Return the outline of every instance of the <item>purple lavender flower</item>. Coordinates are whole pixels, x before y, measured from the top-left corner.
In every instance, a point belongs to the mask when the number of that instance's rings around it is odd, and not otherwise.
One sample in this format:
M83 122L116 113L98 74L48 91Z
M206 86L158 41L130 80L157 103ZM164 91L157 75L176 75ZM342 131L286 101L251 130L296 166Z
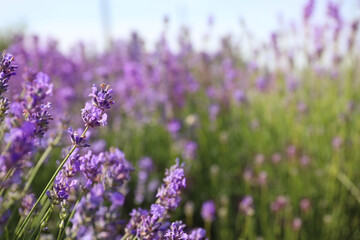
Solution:
M130 172L134 170L130 163L127 161L123 152L116 148L110 148L110 151L103 154L100 153L98 156L99 160L102 159L103 165L103 170L102 174L104 183L106 187L120 190L119 189L123 186L124 182L130 179Z
M185 165L183 164L179 165L179 161L180 160L176 159L176 164L171 167L170 170L166 169L165 176L164 180L163 178L164 183L158 190L156 197L158 198L157 201L160 205L164 206L167 210L172 210L176 209L180 202L180 195L182 188L186 188L186 181L183 166Z
M271 210L276 213L284 209L288 204L288 198L284 196L278 196L275 201L271 203Z
M26 84L26 96L28 99L28 109L34 107L47 97L52 95L53 91L53 85L50 81L50 80L49 76L41 72L39 72L34 79Z
M91 128L97 127L101 125L103 125L103 126L107 124L107 114L102 112L104 111L103 110L89 103L86 103L85 107L81 110L82 118L86 126L93 127Z
M195 228L197 229L193 229L190 233L189 236L189 240L209 240L206 237L206 231L202 228Z
M85 178L85 182L83 187L86 189L90 189L91 187L94 183L98 183L100 180L100 175L102 171L102 166L104 159L105 161L104 153L100 153L99 155L93 155L91 151L89 151L83 156L81 156L81 160L80 171L84 174Z
M11 76L16 74L15 73L15 69L17 68L17 65L13 65L11 64L13 60L14 59L12 55L5 52L3 52L2 59L0 63L0 123L2 123L10 107L10 101L6 98L2 96L1 97L2 93L6 92L8 88L8 82Z
M104 83L99 86L101 87L100 92L97 88L95 84L94 84L92 88L92 93L88 96L92 97L92 104L103 110L106 109L110 109L110 105L114 104L112 97L113 90L110 87L110 85L105 85Z
M8 111L10 108L10 101L6 98L1 98L0 96L0 122L1 124L4 120L6 115L7 115Z
M184 158L187 159L195 159L196 155L196 151L198 146L196 142L192 141L187 141L189 142L186 142L184 150Z
M305 212L305 213L309 211L311 208L311 203L310 199L306 198L305 198L301 200L299 206L300 204L300 207L301 211Z
M302 225L302 221L301 218L294 218L292 224L292 229L295 231L301 230L300 229Z
M47 192L47 194L50 200L53 204L59 204L65 200L65 202L68 198L70 193L70 191L74 187L76 183L76 180L67 177L63 172L64 171L60 171L56 178L55 177L54 185L53 189Z
M167 230L164 236L165 238L165 240L187 240L189 239L188 234L185 233L183 229L185 228L185 225L181 223L183 222L181 221L176 221L171 224L170 229Z
M210 222L214 221L215 217L216 210L215 203L211 200L207 200L209 201L204 202L202 206L201 213L201 215L204 221L209 222Z
M166 209L162 206L158 204L151 204L151 209L148 215L144 216L142 216L142 220L140 225L137 228L136 236L142 239L146 240L150 240L154 239L157 234L157 232L161 226L162 225L161 220L165 217Z
M174 120L170 121L167 125L167 129L170 133L175 134L177 134L181 128L181 124L180 122L176 120Z
M6 92L8 88L8 82L11 76L15 75L15 71L18 67L17 65L13 64L12 63L14 59L14 58L11 54L7 53L4 51L2 55L2 59L0 63L0 95L2 95L2 93Z
M19 207L19 212L20 216L25 217L28 215L31 209L36 201L35 195L33 194L26 194L23 198L21 205L20 209Z
M258 77L255 84L256 84L257 89L261 91L265 91L267 88L269 84L269 82L268 78L264 77Z
M253 199L252 196L245 196L240 203L239 206L240 211L247 216L252 216L254 213Z
M33 113L29 116L29 120L34 122L36 126L34 134L36 137L41 138L44 136L48 129L49 121L49 120L53 120L52 116L51 115L47 110L51 108L51 104L49 103L45 105L38 106Z
M308 21L312 15L313 13L315 2L315 0L309 0L305 6L303 12L303 18L305 22L309 22Z
M73 130L71 126L68 130L68 131L70 134L71 141L75 146L79 148L82 147L90 147L90 145L86 143L85 142L85 136L78 135L77 131L72 132L74 131Z
M141 223L143 218L144 218L148 215L148 211L140 208L136 209L138 210L135 209L134 208L130 214L131 217L128 223L125 228L125 232L129 234L136 235L137 229L137 228Z

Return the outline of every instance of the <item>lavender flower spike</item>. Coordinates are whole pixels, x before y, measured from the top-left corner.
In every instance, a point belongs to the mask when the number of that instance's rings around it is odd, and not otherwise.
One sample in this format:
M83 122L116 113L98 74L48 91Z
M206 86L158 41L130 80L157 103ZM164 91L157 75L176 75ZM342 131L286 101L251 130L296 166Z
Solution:
M14 75L15 75L15 69L19 67L16 65L12 65L12 62L14 59L13 55L3 52L2 57L3 57L0 63L0 95L5 92L7 91L8 86L8 82L11 76Z
M186 181L183 167L184 164L179 165L179 159L176 159L176 164L171 167L170 170L166 169L164 180L163 178L164 183L158 190L156 197L158 198L157 203L163 206L168 210L173 210L177 208L180 202L180 195L182 188L186 188Z
M189 238L188 234L185 233L183 229L184 229L185 225L180 221L176 221L171 224L170 229L168 229L164 236L165 238L165 240L188 240Z
M91 96L93 105L96 106L101 109L110 109L110 105L114 104L112 97L113 90L111 88L110 90L110 85L105 85L104 83L100 85L101 89L99 92L95 84L92 88L92 93L88 96Z

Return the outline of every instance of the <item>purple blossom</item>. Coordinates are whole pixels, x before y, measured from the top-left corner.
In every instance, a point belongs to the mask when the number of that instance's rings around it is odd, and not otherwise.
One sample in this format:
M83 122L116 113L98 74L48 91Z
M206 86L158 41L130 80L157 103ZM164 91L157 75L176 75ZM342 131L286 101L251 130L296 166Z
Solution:
M99 155L93 155L91 151L89 151L83 156L81 156L81 160L80 171L84 174L85 178L85 183L84 187L88 190L94 183L98 183L100 180L100 175L102 171L102 165L105 158L104 157L104 153L100 153Z
M164 183L158 190L156 197L157 197L157 202L168 210L172 210L176 209L180 202L181 201L180 196L181 190L186 187L186 181L183 167L184 164L179 165L179 161L180 160L176 159L176 164L172 166L169 170L166 168L164 180L163 178Z
M189 236L189 240L207 240L206 235L206 231L202 228L197 228L195 229L194 229L190 232Z
M19 212L20 216L25 217L28 215L31 209L36 201L35 195L33 194L26 194L23 198L22 202L21 203L21 207L19 208Z
M48 104L39 106L35 108L35 111L29 116L29 120L35 123L36 127L34 131L34 136L39 137L37 138L42 138L47 131L48 130L49 120L53 120L52 116L51 115L48 110L49 109L51 108L51 104L49 102Z
M300 204L300 207L301 211L305 212L305 213L309 211L311 208L311 203L310 199L306 198L305 198L301 200L299 206Z
M271 203L271 210L276 213L284 209L288 204L288 198L284 196L278 196L275 201Z
M196 157L196 151L198 146L196 142L192 141L187 141L189 142L186 142L184 150L184 158L189 159L195 159Z
M106 109L110 109L110 105L114 104L112 97L113 90L110 87L110 85L105 85L104 83L99 86L101 87L100 92L97 88L95 84L94 84L92 88L92 93L88 96L92 97L92 103L97 107L103 110Z
M70 134L71 141L75 146L79 148L84 147L90 147L90 145L86 143L85 142L85 138L87 137L78 134L77 131L72 132L74 131L73 130L71 126L68 130L68 131Z
M53 91L53 85L50 81L50 77L42 72L39 72L34 79L26 84L26 96L28 99L28 109L40 104L40 102L46 98L47 97L52 95Z
M130 214L131 217L128 223L125 228L125 232L129 234L136 235L137 228L141 223L143 218L147 216L149 211L139 208L137 210L135 209L134 208Z
M167 125L167 129L170 133L175 134L181 129L181 124L180 122L176 120L174 120L170 121Z
M91 128L97 127L101 125L105 126L107 123L107 114L102 112L104 111L103 110L87 102L84 108L81 110L82 118L86 126L93 127Z
M2 55L2 59L0 63L0 95L2 95L2 93L6 92L8 88L8 82L11 76L15 75L15 71L18 67L17 65L13 64L12 63L14 59L13 55L9 54L4 51Z
M162 206L158 204L153 204L152 203L150 212L146 216L142 216L142 220L140 225L138 225L136 235L138 238L146 240L150 240L154 239L157 234L157 232L161 226L162 225L161 220L165 217L166 209Z
M245 196L242 200L239 205L239 210L244 214L247 216L252 216L254 213L253 199L252 196Z
M204 202L202 206L201 213L201 215L204 221L210 222L214 221L215 217L216 210L215 203L211 200L207 200L209 201Z
M167 230L164 236L165 238L165 240L187 240L189 239L188 234L187 235L184 231L185 225L181 223L183 222L181 221L176 221L171 224L170 229Z
M300 229L302 225L302 221L301 218L294 218L292 224L292 229L295 231L301 230Z
M76 181L76 180L67 177L63 172L64 171L60 171L56 178L55 177L54 185L53 189L47 192L47 194L50 200L53 204L59 204L65 200L65 201L69 198L70 190L75 187Z
M303 18L306 23L310 18L312 15L314 10L315 0L309 0L305 6L303 12Z

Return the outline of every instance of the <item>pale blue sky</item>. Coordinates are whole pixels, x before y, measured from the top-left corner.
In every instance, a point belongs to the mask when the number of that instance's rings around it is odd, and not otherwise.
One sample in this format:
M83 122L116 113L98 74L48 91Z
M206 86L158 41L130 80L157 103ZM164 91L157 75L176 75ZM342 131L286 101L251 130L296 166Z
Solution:
M206 30L206 25L209 14L216 18L213 33L215 38L230 32L234 34L239 33L239 18L243 18L253 33L259 37L263 38L269 34L271 30L277 27L280 13L286 21L293 20L301 23L302 8L306 0L184 0L139 0L135 1L115 0L108 0L110 6L111 30L113 37L120 38L128 38L131 31L136 29L147 41L147 46L152 45L163 28L162 18L166 15L170 17L169 34L174 42L176 38L175 34L181 25L185 24L191 27L194 40L197 47L201 47L201 40ZM60 40L62 48L66 48L78 40L85 40L101 47L104 41L100 10L100 0L63 0L59 1L47 0L0 0L0 29L6 29L10 26L23 25L28 33L36 33L45 38L51 36ZM358 0L342 0L343 5L342 13L347 16L359 16L360 4ZM327 0L317 0L317 17L319 20L324 13Z

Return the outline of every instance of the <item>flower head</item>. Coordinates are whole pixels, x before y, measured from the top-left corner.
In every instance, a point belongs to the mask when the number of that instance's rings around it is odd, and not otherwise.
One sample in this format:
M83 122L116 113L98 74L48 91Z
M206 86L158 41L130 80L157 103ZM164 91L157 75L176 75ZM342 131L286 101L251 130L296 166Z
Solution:
M168 210L172 210L176 209L180 202L180 195L182 188L186 188L186 181L183 167L184 165L185 164L180 165L178 159L176 159L176 164L171 167L170 170L166 169L165 176L164 180L163 178L164 183L158 190L156 197L158 198L157 202Z
M181 221L175 221L177 222L173 222L170 227L166 232L164 236L165 238L165 240L188 240L188 234L185 233L183 229L185 228L185 225L181 223L183 222Z
M85 124L85 126L88 126L93 128L96 127L103 125L104 127L107 123L107 114L103 112L103 110L87 102L84 108L81 110L82 118Z
M73 133L73 129L70 127L68 130L68 131L70 134L71 142L79 148L82 147L90 147L90 145L86 143L85 142L85 136L79 135L78 135L77 131L74 131Z
M103 110L106 109L110 109L110 105L114 104L112 97L113 90L110 87L110 85L105 85L104 83L99 86L101 87L100 92L97 88L96 85L93 85L92 89L92 93L88 96L92 97L92 104L99 108Z
M2 60L0 62L0 95L5 92L7 91L8 86L8 82L11 76L15 75L15 71L18 67L17 65L13 64L12 63L12 62L14 59L13 55L9 54L10 53L3 52L2 56Z
M201 215L204 221L208 221L211 222L215 219L215 215L216 209L214 202L211 200L210 200L203 203L201 211Z

